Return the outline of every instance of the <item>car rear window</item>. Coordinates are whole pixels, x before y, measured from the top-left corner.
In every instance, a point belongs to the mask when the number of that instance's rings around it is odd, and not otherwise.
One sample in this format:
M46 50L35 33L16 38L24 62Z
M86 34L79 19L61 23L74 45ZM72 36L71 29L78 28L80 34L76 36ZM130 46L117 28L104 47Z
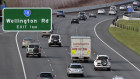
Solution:
M35 47L39 48L39 45L29 45L29 48L34 48Z
M32 39L24 39L24 41L32 41Z
M80 65L71 65L71 68L82 68L82 66Z
M58 11L59 13L63 13L63 11Z
M80 15L84 15L86 13L80 13Z
M53 39L59 39L59 36L52 36Z
M41 72L40 77L52 77L51 73L42 73Z
M98 60L101 60L108 59L108 57L98 57Z

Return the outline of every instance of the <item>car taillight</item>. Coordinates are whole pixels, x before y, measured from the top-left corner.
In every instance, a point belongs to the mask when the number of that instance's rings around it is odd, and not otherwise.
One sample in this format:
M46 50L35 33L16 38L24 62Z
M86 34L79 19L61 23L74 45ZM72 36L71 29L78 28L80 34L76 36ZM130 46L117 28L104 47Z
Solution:
M71 71L70 67L69 70L70 71Z
M40 51L39 54L41 51L41 47L39 51Z
M28 53L28 49L27 47L27 51Z

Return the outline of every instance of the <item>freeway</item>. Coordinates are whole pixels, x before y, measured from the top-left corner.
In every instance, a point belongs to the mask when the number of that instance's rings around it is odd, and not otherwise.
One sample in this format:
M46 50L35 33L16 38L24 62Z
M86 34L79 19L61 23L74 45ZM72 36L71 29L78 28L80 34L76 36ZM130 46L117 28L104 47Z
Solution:
M2 79L9 79L7 78L15 79L34 79L38 78L36 76L41 72L52 72L52 73L57 76L53 79L111 79L113 76L118 75L124 76L127 79L138 79L140 78L139 71L137 70L129 63L117 54L102 42L100 41L94 31L96 25L96 31L99 36L103 40L107 43L113 48L124 56L125 54L125 57L130 55L133 53L127 53L131 50L123 46L120 47L121 44L116 41L107 33L107 27L111 22L111 20L103 22L103 23L97 25L97 22L98 23L104 20L113 18L116 16L102 15L98 15L97 18L88 18L87 21L80 21L80 24L71 24L70 22L72 17L76 17L78 13L74 13L72 14L68 14L67 13L66 18L56 18L55 14L54 16L53 14L53 21L55 29L54 28L54 33L57 33L61 35L62 39L62 47L48 47L48 38L42 38L40 32L20 32L16 34L17 33L8 33L0 35L1 39L0 38L1 46L1 54L0 60L3 64L0 64L0 77L2 77ZM67 66L71 63L70 54L70 36L74 36L72 35L89 36L90 36L92 40L92 57L89 63L81 63L84 67L85 75L85 77L67 77L67 73L66 72ZM41 58L33 57L26 58L26 49L21 47L22 39L25 37L31 37L37 42L41 44L43 50L42 51L42 56ZM97 54L106 54L110 56L112 64L112 70L110 71L94 71L93 66L93 61L95 58ZM24 74L22 69L22 65L20 59L19 54L20 52L23 62L23 64L25 69L25 76ZM127 59L130 61L136 64L137 67L140 67L139 65L139 61L134 61L129 58ZM140 56L134 55L133 54L133 59L135 59L139 57ZM17 44L15 40L15 38L17 40ZM17 46L19 48L19 52L17 48ZM24 78L24 76L28 77ZM15 45L18 44L18 46Z

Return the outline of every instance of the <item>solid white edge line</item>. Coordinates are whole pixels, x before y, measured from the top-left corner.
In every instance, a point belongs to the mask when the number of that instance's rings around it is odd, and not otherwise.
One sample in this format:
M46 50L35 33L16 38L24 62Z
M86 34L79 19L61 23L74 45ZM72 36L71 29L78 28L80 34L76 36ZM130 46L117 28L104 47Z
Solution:
M19 32L17 32L15 38L18 51L21 62L23 70L24 76L25 79L27 79L26 73L25 70L24 65L21 54L18 43L17 38Z
M107 19L100 22L95 25L94 30L95 34L99 40L103 43L113 51L121 57L131 65L137 70L140 72L140 69L137 67L127 59L124 57L122 55L112 48L99 37L96 31L96 27L101 23L105 21L113 19L114 18L109 18L111 19Z

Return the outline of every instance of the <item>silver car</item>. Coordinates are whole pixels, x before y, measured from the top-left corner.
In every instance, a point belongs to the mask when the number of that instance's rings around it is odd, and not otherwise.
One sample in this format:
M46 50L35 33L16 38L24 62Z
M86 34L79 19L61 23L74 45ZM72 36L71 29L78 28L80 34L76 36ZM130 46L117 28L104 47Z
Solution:
M27 47L29 43L33 43L34 42L32 38L28 37L27 37L23 39L22 42L22 48Z
M35 56L36 54L40 59L41 55L41 48L40 44L36 43L30 43L27 47L26 57L29 57L29 55Z
M126 5L122 5L118 8L121 10L127 10L127 9Z
M84 75L83 66L79 63L72 63L68 66L67 70L67 74L69 78L71 75L79 75L83 77Z
M101 14L106 14L106 13L105 9L98 9L98 12L96 13Z
M115 76L111 79L125 79L121 76Z

